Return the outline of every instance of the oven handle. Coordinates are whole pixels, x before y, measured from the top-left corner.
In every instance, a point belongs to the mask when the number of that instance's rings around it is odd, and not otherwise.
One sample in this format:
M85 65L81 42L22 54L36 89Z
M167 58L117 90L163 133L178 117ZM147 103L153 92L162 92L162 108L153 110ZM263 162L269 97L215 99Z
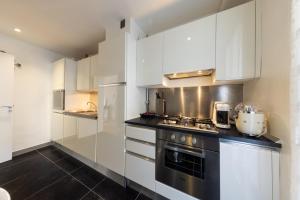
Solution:
M197 152L190 150L184 149L177 146L173 146L173 145L171 146L170 144L166 144L165 147L165 149L173 150L174 151L184 153L198 157L203 158L205 158L205 153L203 152L199 153L201 152Z

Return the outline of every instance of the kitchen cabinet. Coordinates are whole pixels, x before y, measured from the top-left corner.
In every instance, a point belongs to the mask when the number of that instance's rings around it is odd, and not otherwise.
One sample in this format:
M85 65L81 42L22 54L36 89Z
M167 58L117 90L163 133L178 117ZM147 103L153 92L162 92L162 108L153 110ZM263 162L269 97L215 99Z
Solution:
M162 85L163 75L163 33L161 33L139 40L137 43L137 85L140 86L147 86Z
M251 2L226 10L217 14L217 24L216 47L216 81L240 80L251 79L256 78L259 69L257 69L256 64L256 12L255 1L251 1Z
M53 63L53 82L52 80L53 86L53 90L63 90L65 89L64 80L64 66L65 62L64 58Z
M156 193L157 193L167 198L167 199L174 200L200 200L196 198L189 195L169 186L164 184L157 181L155 182L156 188Z
M99 58L98 54L91 56L90 59L90 89L94 91L97 91L98 89L98 83L99 75L101 74L101 70L99 68Z
M127 53L126 49L127 37L126 39L127 34L120 34L120 35L116 37L109 40L107 40L99 44L99 69L101 72L101 74L99 74L99 79L100 83L105 84L115 83L126 82L126 60L125 58L127 57L126 53Z
M155 130L151 129L136 127L127 125L126 128L126 160L125 173L125 177L155 192L155 155L156 157L155 148Z
M278 183L279 185L279 153L270 149L234 142L227 142L226 140L220 143L220 176L221 196L221 200L241 200L239 199L248 200L278 200L280 196L276 193L279 191Z
M67 115L64 115L64 141L63 145L71 150L88 159L95 162L96 135L97 133L97 120L71 116Z
M89 57L87 58L82 59L77 62L77 90L82 91L89 91L90 89L90 61L91 61Z
M63 58L53 63L52 83L52 86L53 90L64 90L68 92L72 92L76 90L76 63L74 60L66 58Z
M164 74L170 74L184 72L193 72L195 71L211 69L215 68L215 50L216 22L216 15L212 15L181 26L168 30L164 33L163 49L163 70Z
M63 130L64 132L63 123L64 119L63 118L63 113L55 112L53 112L51 118L51 140L59 144L63 145Z
M91 119L81 118L77 118L78 128L78 134L76 138L76 147L75 152L76 152L89 159L95 162L96 160L95 156L96 144L97 124L97 120Z
M77 90L82 91L97 91L98 81L97 83L97 78L100 73L101 73L99 69L99 62L98 55L94 55L87 58L82 59L77 62Z

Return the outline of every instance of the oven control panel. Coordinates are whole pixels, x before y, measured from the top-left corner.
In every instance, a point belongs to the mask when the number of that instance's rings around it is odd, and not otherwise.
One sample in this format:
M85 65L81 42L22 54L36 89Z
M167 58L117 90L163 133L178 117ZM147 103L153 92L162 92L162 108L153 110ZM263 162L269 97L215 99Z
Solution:
M186 133L184 132L174 131L163 129L157 129L157 139L162 140L163 140L176 144L186 145L188 146L195 147L203 149L207 149L213 151L219 152L219 138L215 137L201 136L201 135Z

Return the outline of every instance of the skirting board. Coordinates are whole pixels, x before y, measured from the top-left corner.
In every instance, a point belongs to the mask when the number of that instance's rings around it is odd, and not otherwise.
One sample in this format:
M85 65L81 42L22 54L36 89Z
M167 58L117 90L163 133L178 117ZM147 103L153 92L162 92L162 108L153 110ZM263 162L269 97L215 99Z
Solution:
M53 142L49 142L42 144L38 145L28 148L17 151L16 151L12 153L13 157L21 155L35 150L45 147L52 145L53 145Z

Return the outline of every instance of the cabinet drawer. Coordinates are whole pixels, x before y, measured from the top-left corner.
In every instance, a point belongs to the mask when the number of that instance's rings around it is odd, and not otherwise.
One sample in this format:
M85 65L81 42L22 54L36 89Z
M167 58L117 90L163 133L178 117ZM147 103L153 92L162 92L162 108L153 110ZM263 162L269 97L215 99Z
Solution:
M152 158L150 159L155 159L155 146L151 144L143 143L136 141L128 139L126 141L126 150L127 150L134 153L147 157Z
M157 142L156 141L156 132L155 130L142 128L130 126L126 126L126 135L127 137L143 141L153 143Z
M144 159L128 153L126 153L126 165L125 174L126 178L127 178L145 187L153 191L155 191L155 164L153 161L147 160Z

